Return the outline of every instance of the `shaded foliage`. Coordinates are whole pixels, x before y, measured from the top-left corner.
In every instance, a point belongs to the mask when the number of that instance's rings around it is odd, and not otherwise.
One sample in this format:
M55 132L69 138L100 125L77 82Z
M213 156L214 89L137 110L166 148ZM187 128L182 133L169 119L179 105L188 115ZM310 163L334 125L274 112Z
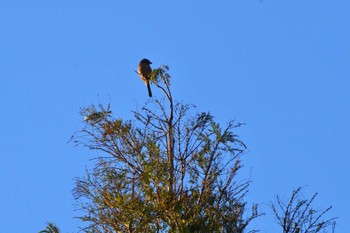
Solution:
M323 219L324 215L330 211L332 207L331 206L327 208L323 209L315 209L312 205L317 195L317 192L309 199L302 198L301 193L301 188L299 187L293 191L291 196L288 202L284 202L279 196L276 196L276 203L272 205L272 209L276 219L277 219L278 223L282 228L284 233L306 233L329 232L334 232L335 228L335 222L336 218L334 217L326 219Z
M59 229L54 223L48 222L46 228L43 230L38 233L60 233L60 230Z

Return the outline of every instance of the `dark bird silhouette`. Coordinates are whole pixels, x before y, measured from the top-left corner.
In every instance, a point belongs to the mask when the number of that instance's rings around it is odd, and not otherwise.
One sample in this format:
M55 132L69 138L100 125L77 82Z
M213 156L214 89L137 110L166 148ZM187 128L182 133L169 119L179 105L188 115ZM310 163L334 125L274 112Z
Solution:
M145 83L147 87L148 91L149 98L150 97L152 97L152 94L149 81L150 81L150 75L152 71L152 67L151 69L150 64L153 64L147 59L142 59L139 64L138 67L138 72L141 78Z

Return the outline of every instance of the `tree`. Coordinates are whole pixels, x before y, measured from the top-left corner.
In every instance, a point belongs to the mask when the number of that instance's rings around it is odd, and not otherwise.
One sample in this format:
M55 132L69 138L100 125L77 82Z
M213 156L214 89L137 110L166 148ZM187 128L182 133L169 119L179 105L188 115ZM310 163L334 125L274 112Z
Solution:
M73 192L78 208L84 213L79 218L87 225L81 231L94 233L125 232L212 232L253 233L258 231L248 227L252 220L262 215L254 204L249 208L245 199L251 181L238 183L236 175L241 167L241 157L247 148L235 132L243 124L232 121L225 126L220 125L209 112L192 113L196 106L174 102L170 87L170 77L167 66L162 66L152 72L151 81L166 97L159 99L155 98L147 102L140 112L135 111L132 121L114 117L109 104L105 107L101 104L97 106L92 105L80 110L85 122L84 128L72 136L76 145L82 145L99 153L91 168L86 170L86 177L76 178L76 186ZM335 218L323 218L332 208L316 209L312 207L316 194L309 199L302 198L301 187L293 191L290 199L286 204L278 195L275 203L271 205L274 214L284 233L312 233L334 231ZM46 229L39 233L59 233L57 226L48 222Z
M134 120L125 120L113 117L109 105L106 107L93 105L82 109L81 113L86 121L85 127L73 137L76 145L83 145L92 150L97 150L99 154L92 169L86 171L86 177L76 179L76 186L73 192L78 205L85 215L79 218L88 224L82 231L90 232L253 232L257 230L248 231L247 225L260 214L254 204L249 214L247 204L244 199L248 191L249 181L240 183L236 182L236 175L241 166L241 156L247 148L234 131L243 124L231 121L224 127L215 121L213 116L207 112L191 114L195 106L174 102L170 87L170 76L166 65L152 71L151 81L166 97L152 100L146 103L141 112L134 112Z
M301 197L301 188L299 187L293 191L291 196L287 204L278 196L276 196L276 204L272 204L272 209L276 219L277 219L278 223L282 228L284 233L307 233L328 232L327 230L334 232L335 226L335 217L323 220L324 215L331 210L331 206L327 208L316 210L312 205L317 195L317 192L309 199L305 199Z

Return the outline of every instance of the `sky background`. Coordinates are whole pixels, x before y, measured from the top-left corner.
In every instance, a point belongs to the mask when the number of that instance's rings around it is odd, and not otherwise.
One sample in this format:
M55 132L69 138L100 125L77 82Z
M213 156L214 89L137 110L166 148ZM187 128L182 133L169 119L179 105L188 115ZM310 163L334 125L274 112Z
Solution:
M96 153L68 142L72 134L84 126L78 108L90 105L110 102L115 116L130 119L132 110L140 109L148 98L146 88L135 72L140 58L150 59L154 68L163 64L170 65L173 96L178 101L195 104L198 111L210 111L221 124L233 119L247 124L236 132L248 146L248 153L244 156L240 179L253 181L247 201L258 204L266 215L251 224L264 233L281 232L273 218L268 205L277 193L287 200L293 188L303 185L305 198L318 191L315 207L334 206L330 216L339 216L337 232L348 232L350 185L350 151L349 147L350 117L350 0L244 0L120 1L64 0L58 1L36 0L0 0L0 78L1 82L0 123L1 160L0 165L0 232L22 233L43 230L46 221L53 221L65 232L77 232L80 226L71 191L74 187L74 178L83 176L85 167ZM153 86L154 97L163 96Z

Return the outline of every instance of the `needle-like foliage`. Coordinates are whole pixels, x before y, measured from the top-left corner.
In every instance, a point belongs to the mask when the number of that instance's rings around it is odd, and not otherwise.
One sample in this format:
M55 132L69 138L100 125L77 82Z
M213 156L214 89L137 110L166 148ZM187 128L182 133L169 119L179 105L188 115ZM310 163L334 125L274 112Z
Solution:
M47 225L45 229L39 232L40 233L60 233L60 229L53 223L51 222L47 222Z
M114 117L109 107L105 108L90 106L81 110L86 123L85 127L74 138L75 143L100 152L92 171L88 169L85 177L77 179L74 193L78 206L86 214L80 217L88 226L82 230L86 232L230 232L238 233L249 232L247 226L252 220L260 215L255 206L248 214L245 196L248 191L249 182L238 183L236 176L241 166L240 158L246 147L234 131L243 124L231 122L224 126L216 122L209 112L193 113L194 106L174 102L170 87L170 78L167 65L154 70L151 77L152 83L166 96L160 99L156 98L146 104L140 112L134 112L134 119L128 120Z

